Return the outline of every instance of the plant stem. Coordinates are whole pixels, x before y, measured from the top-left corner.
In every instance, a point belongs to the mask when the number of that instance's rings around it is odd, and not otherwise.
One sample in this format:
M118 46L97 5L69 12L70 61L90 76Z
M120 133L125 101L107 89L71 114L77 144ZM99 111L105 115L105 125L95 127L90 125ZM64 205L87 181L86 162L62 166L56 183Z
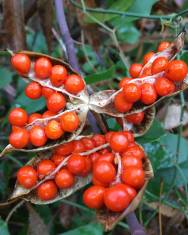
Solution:
M55 0L55 6L57 14L57 19L61 32L62 37L64 41L66 48L69 62L74 69L79 72L80 72L80 70L76 56L73 41L70 34L67 24L64 11L64 1L62 0ZM132 235L146 235L146 233L144 231L144 229L139 223L134 212L131 212L127 217L127 221L129 225L131 232ZM96 119L94 122L94 119L90 119L90 123L93 128L94 133L95 132L99 132L96 123Z
M143 18L155 20L171 20L171 19L175 20L178 16L182 16L188 14L188 9L186 9L178 13L165 15L148 15L131 12L127 12L115 10L108 10L100 8L90 8L88 7L84 9L90 12L102 14L109 14L114 15L125 16L139 18ZM75 1L74 0L70 0L71 3L76 7L82 10L82 11L84 10L82 6Z

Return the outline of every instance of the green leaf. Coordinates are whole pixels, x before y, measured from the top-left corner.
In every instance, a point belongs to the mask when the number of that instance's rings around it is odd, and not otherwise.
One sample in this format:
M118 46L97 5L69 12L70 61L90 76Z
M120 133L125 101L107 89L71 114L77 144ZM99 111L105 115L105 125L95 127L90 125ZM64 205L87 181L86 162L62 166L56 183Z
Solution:
M0 218L0 235L8 235L11 233L9 233L7 224Z
M151 127L147 133L141 137L137 138L137 141L142 144L145 143L152 142L157 140L162 137L165 133L164 129L162 127L160 122L156 120L155 119Z
M9 69L5 68L0 68L0 77L1 75L0 82L0 88L3 88L7 86L12 81L12 77L13 75L11 71Z
M134 1L132 0L128 0L124 1L120 0L115 0L117 1L112 1L112 5L111 3L107 9L108 10L112 10L127 11L128 8L132 5ZM102 23L109 21L117 17L120 17L114 14L110 14L96 13L89 13L99 21ZM85 19L87 23L93 23L94 21L88 17L85 18L87 19Z
M15 106L16 104L21 106L22 107L29 113L37 112L38 111L44 108L45 106L45 100L42 96L40 99L36 100L32 100L25 96L25 92L21 93L22 94L18 96L13 105Z
M87 84L91 84L99 82L106 80L109 80L114 78L115 74L115 65L111 66L109 69L93 74L89 75L85 77L85 80Z
M77 229L71 230L70 231L60 234L61 235L103 235L103 230L101 225L97 223L94 223L90 224L76 228Z

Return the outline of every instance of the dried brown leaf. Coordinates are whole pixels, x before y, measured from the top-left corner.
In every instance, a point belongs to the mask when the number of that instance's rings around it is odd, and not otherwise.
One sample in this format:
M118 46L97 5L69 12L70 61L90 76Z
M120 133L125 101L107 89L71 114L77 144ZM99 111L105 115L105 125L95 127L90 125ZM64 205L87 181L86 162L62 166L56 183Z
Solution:
M131 212L133 212L138 206L143 196L145 189L146 188L149 181L153 176L153 170L149 159L147 157L146 160L144 164L145 176L145 183L131 203L125 211L121 213L115 213L105 210L103 210L97 211L97 220L101 223L103 224L105 231L109 231L113 229L117 223L121 220L127 215Z

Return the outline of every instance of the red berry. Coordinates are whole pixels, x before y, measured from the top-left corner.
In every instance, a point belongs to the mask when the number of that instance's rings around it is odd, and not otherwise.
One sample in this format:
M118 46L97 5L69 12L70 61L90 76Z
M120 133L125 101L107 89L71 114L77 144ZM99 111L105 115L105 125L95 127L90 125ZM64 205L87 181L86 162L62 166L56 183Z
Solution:
M55 164L57 167L65 158L65 156L56 154L53 154L51 157L51 159Z
M55 178L55 182L57 186L61 189L63 189L71 187L74 183L74 177L71 172L66 169L62 169L56 174Z
M47 100L47 104L48 110L50 110L52 112L56 113L64 109L66 105L66 101L64 95L60 93L53 93Z
M33 145L37 147L41 147L41 146L45 145L45 144L47 140L47 136L46 138L45 132L43 128L39 126L33 126L30 130L30 136L29 134L30 141L32 144Z
M45 201L52 200L56 197L58 192L56 184L55 185L54 181L50 180L45 182L40 185L39 186L37 189L37 195L40 200Z
M104 203L106 207L110 210L114 212L120 212L126 209L128 206L131 200L129 195L126 189L125 189L123 184L117 184L105 190L104 197Z
M148 52L147 54L145 54L143 59L144 65L149 62L149 61L151 58L151 56L152 58L155 53L152 51Z
M135 125L140 125L144 119L144 112L139 112L137 113L128 115L125 117L127 121L134 124Z
M137 194L136 190L132 187L126 184L124 184L124 187L128 193L130 197L131 201L135 198Z
M37 174L36 170L31 166L27 165L22 167L18 170L17 175L17 180L19 184L23 187L27 189L29 189L35 186L37 182Z
M129 185L137 189L141 188L144 184L145 180L145 175L144 171L140 168L134 167L128 167L123 171L122 176L122 180L124 183Z
M124 77L126 78L121 79L120 83L119 84L119 88L121 89L122 88L132 80L132 78Z
M104 187L95 185L90 187L84 192L83 197L83 201L86 206L93 209L98 209L102 207L103 205L103 197L105 190L105 188Z
M113 153L107 152L109 153L105 153L100 155L99 156L97 160L97 162L100 161L104 161L112 163L114 163L114 159L115 157Z
M28 145L29 139L29 135L27 131L28 130L22 129L24 128L20 128L16 130L11 133L9 137L9 143L14 147L20 149L24 148Z
M56 154L65 156L70 155L73 151L74 147L74 143L72 142L68 142L66 143L61 145L56 148L55 151Z
M81 141L84 145L86 151L89 150L93 149L94 147L95 149L95 143L92 139L88 137L85 137L81 139Z
M134 136L132 132L130 131L125 131L121 132L127 137L129 143L133 143L134 141Z
M109 182L108 184L104 183L103 183L97 179L93 176L92 177L92 181L93 185L101 186L104 187L108 187L109 186Z
M86 150L84 144L81 140L77 140L73 142L73 147L72 152L76 153L80 153L85 151Z
M129 69L129 71L130 75L134 78L138 78L143 67L143 65L138 63L135 63L131 65Z
M46 99L50 97L53 93L54 93L56 92L52 89L47 87L42 87L42 94Z
M126 136L125 136L123 132L114 132L111 137L110 140L109 144L113 151L118 152L122 152L126 151L126 150L128 146L128 140Z
M105 138L107 142L110 142L110 139L112 135L114 132L112 131L110 131L105 134Z
M167 41L162 41L159 45L157 51L160 52L168 48L169 47L171 43Z
M64 131L63 131L59 122L55 120L50 120L52 121L49 121L47 125L45 127L45 133L48 138L54 140L59 139L64 133Z
M56 65L52 67L51 76L50 75L50 80L52 84L53 85L57 87L59 87L63 85L68 75L67 70L64 66L60 65Z
M141 85L141 99L142 103L143 103L147 105L153 104L156 100L157 99L157 95L154 85L149 83L145 83Z
M165 74L167 78L171 80L176 82L180 82L183 81L186 76L188 72L188 67L186 63L184 61L180 60L174 60L169 62L167 68L166 67L166 72Z
M42 90L41 85L36 82L30 82L32 83L28 84L25 90L25 93L28 98L33 99L38 99L40 98L42 94Z
M123 91L124 97L127 102L133 103L139 100L141 96L141 90L139 86L135 84L131 83L128 84L123 87Z
M26 111L21 108L15 108L13 109L12 109L10 113L8 118L11 125L20 126L20 127L26 125L28 120L28 116L26 112Z
M56 166L53 161L52 161L48 159L44 159L40 161L37 166L37 171L40 179L41 179L48 175L53 171L54 171Z
M96 147L100 146L105 144L106 142L105 136L101 134L96 134L91 138L94 140Z
M128 112L132 107L132 103L126 101L125 96L124 98L124 94L125 93L121 92L117 94L114 99L114 105L117 111L124 113L124 112Z
M86 165L85 159L86 158L80 155L75 153L76 154L72 154L70 158L69 158L67 163L67 167L70 172L75 175L81 175L84 170Z
M126 156L122 157L122 165L125 170L127 169L125 168L132 167L134 167L132 166L139 168L143 169L142 168L142 160L140 158L133 156L128 156L124 155Z
M42 116L42 118L48 118L56 115L57 114L48 110L44 112Z
M68 76L66 81L65 82L65 90L69 92L69 93L76 94L80 92L84 89L85 85L83 79L79 76L75 74L70 75Z
M88 174L91 170L92 166L92 162L90 158L91 157L86 156L88 157L85 157L85 164L86 162L85 169L82 171L81 176L83 176L83 177L87 175L88 175Z
M97 152L95 152L89 155L89 156L91 159L92 163L95 163L101 156L101 154Z
M38 119L41 119L42 117L42 115L38 113L34 113L30 115L28 121L29 124L33 122Z
M48 78L51 74L52 69L52 65L49 59L44 57L40 57L42 58L37 59L34 66L35 76L40 79L44 79Z
M67 112L63 114L60 118L61 126L64 131L69 132L73 132L78 129L79 125L80 125L80 121L78 115L77 116L76 112L72 111L71 112Z
M156 91L159 96L165 96L170 94L174 92L175 92L175 86L173 82L164 77L163 77L156 79L155 86Z
M95 178L103 183L108 184L106 183L110 183L115 179L116 173L116 172L115 168L112 163L104 161L96 161L96 163L94 165L93 171L93 175Z
M27 74L29 72L31 64L30 58L27 55L19 53L20 54L16 54L12 56L11 61L12 67L17 70L20 74Z
M136 157L142 160L145 156L145 154L143 150L140 146L136 145L128 147L126 151L122 154L123 158L124 156L127 157Z
M168 59L164 57L159 57L155 59L152 64L151 69L152 74L161 73L159 72L165 71L168 65Z

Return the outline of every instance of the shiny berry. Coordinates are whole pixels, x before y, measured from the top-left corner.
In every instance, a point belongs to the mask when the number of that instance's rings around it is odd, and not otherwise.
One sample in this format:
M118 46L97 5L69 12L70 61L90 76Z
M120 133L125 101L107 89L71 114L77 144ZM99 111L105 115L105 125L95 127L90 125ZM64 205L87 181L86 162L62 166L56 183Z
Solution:
M129 167L125 169L122 174L122 181L126 184L137 189L139 189L144 185L145 179L145 174L143 170L143 169L135 167Z
M89 150L93 149L94 147L95 149L95 141L88 137L85 137L81 139L81 141L84 145L86 151Z
M41 85L36 82L31 82L30 85L29 83L25 89L25 93L28 98L33 99L39 99L41 97L42 93L42 89Z
M56 166L53 161L52 161L48 159L44 159L40 161L37 166L37 172L39 176L40 180L41 179L48 175L53 171L54 171Z
M123 92L121 92L117 94L114 99L114 105L117 111L124 113L124 112L128 112L132 107L132 103L126 101L125 97L124 96Z
M83 175L83 177L87 175L88 175L89 171L90 172L92 168L92 161L90 157L89 156L85 156L85 167L81 174L82 177Z
M66 169L62 169L56 174L55 178L55 182L57 186L61 189L63 189L71 187L74 183L74 177L71 172Z
M62 129L66 132L73 132L78 129L79 125L80 125L80 121L78 115L77 116L76 112L72 111L71 112L67 112L63 114L60 118L61 125Z
M73 142L68 142L66 143L61 145L56 148L55 151L56 154L65 156L69 155L73 152L74 144Z
M80 92L84 89L85 85L83 79L79 76L75 74L71 74L73 75L69 75L66 80L65 83L64 87L66 91L67 91L72 94L76 94Z
M128 122L133 123L135 125L140 125L144 119L144 112L142 112L144 111L133 114L127 115L125 118Z
M100 161L106 161L107 162L114 163L114 159L115 157L113 153L109 152L107 153L106 153L99 155L98 160L97 158L97 162Z
M110 183L115 179L116 173L115 167L114 167L112 163L105 161L96 161L95 165L94 163L93 171L93 175L95 178L103 183Z
M101 186L100 186L95 185L90 187L86 190L85 191L83 195L83 201L86 206L93 209L98 209L102 207L103 205L103 197L105 190L105 188Z
M168 65L168 59L164 57L159 57L155 59L152 64L151 69L152 74L156 74L166 70L166 69Z
M75 153L76 154L72 154L70 158L69 158L67 163L67 167L70 172L75 175L81 175L84 170L86 165L85 159L86 158L80 155Z
M145 156L145 154L142 148L138 145L136 145L128 147L126 151L123 153L122 154L123 158L124 156L127 157L135 157L141 159L143 159Z
M59 111L64 109L66 105L66 101L64 95L60 93L53 93L47 100L47 107L49 111L50 109L50 111L55 113L59 112Z
M11 125L20 126L20 127L26 125L28 120L28 116L25 110L21 108L16 108L12 109L10 113L8 118Z
M188 72L188 67L186 63L184 61L180 60L174 60L169 62L167 67L166 69L165 76L169 79L176 82L180 82L183 81L183 80L186 76Z
M171 43L167 41L162 41L159 45L157 49L158 52L160 52L166 49L170 46Z
M48 110L44 112L42 116L42 118L48 118L56 115L57 114L53 112Z
M156 100L157 99L157 95L154 85L149 83L145 83L141 85L141 99L142 103L143 103L147 105L153 104Z
M39 186L37 189L37 195L40 200L45 201L52 200L56 197L58 192L56 184L55 185L54 181L50 180L45 182L40 185Z
M126 78L121 79L120 83L119 84L119 88L121 89L122 88L132 80L132 78L124 77Z
M123 93L124 97L127 102L133 103L139 100L141 96L141 90L139 86L136 84L130 83L126 85L123 88Z
M144 56L143 60L144 64L148 63L151 58L152 58L155 53L152 51L151 51L146 54Z
M40 147L44 145L45 145L45 144L47 140L47 138L45 132L43 128L39 126L33 126L30 130L29 138L32 145L37 146L35 147Z
M84 143L80 140L77 140L73 142L73 147L72 152L76 153L80 153L86 151Z
M101 134L95 134L92 138L92 140L94 140L96 147L100 146L105 144L106 142L105 136Z
M35 76L40 79L44 79L48 78L51 74L52 69L52 65L49 59L44 57L40 57L42 58L37 59L34 66Z
M143 67L143 65L138 63L135 63L131 65L129 69L129 74L130 72L131 77L136 78L138 78Z
M27 165L22 167L18 170L17 175L17 180L19 184L23 187L27 189L30 189L36 185L37 181L37 174L36 170L31 166Z
M65 161L65 156L56 154L55 152L51 157L51 159L55 164L57 167L64 159Z
M42 96L43 96L47 99L48 98L54 93L56 92L52 89L47 87L42 87Z
M126 136L129 143L133 143L134 141L134 136L132 132L130 131L122 131L122 133Z
M50 75L50 80L52 84L53 85L57 87L59 87L63 85L68 75L67 70L64 66L60 65L56 65L52 67L51 76Z
M136 190L132 187L126 184L124 184L124 187L128 193L132 202L133 198L134 199L137 194Z
M114 132L111 137L110 140L109 144L113 151L118 152L123 152L127 149L128 145L128 140L126 136L125 136L123 132Z
M38 113L34 113L30 115L28 121L29 124L33 122L38 119L41 119L42 117L42 115Z
M114 212L120 212L126 209L128 206L131 200L131 199L126 189L125 189L123 184L117 184L105 190L104 197L104 203L106 207L110 210Z
M133 156L128 156L124 155L126 156L122 157L122 165L124 169L128 168L129 167L133 167L133 166L138 168L142 168L142 160L140 158Z
M29 136L28 131L23 128L20 128L16 130L11 133L9 137L9 143L15 148L21 149L26 147L28 145L29 141Z
M174 92L175 92L175 86L173 82L168 79L164 77L160 77L162 78L157 78L155 84L154 83L156 91L159 96L165 96L170 94Z
M45 133L48 138L54 140L58 139L63 135L64 131L62 130L60 122L59 122L55 120L50 120L45 127Z
M23 74L27 74L29 72L31 64L30 58L27 55L19 53L20 54L16 54L12 56L11 60L11 64L14 69L18 71L18 73Z

